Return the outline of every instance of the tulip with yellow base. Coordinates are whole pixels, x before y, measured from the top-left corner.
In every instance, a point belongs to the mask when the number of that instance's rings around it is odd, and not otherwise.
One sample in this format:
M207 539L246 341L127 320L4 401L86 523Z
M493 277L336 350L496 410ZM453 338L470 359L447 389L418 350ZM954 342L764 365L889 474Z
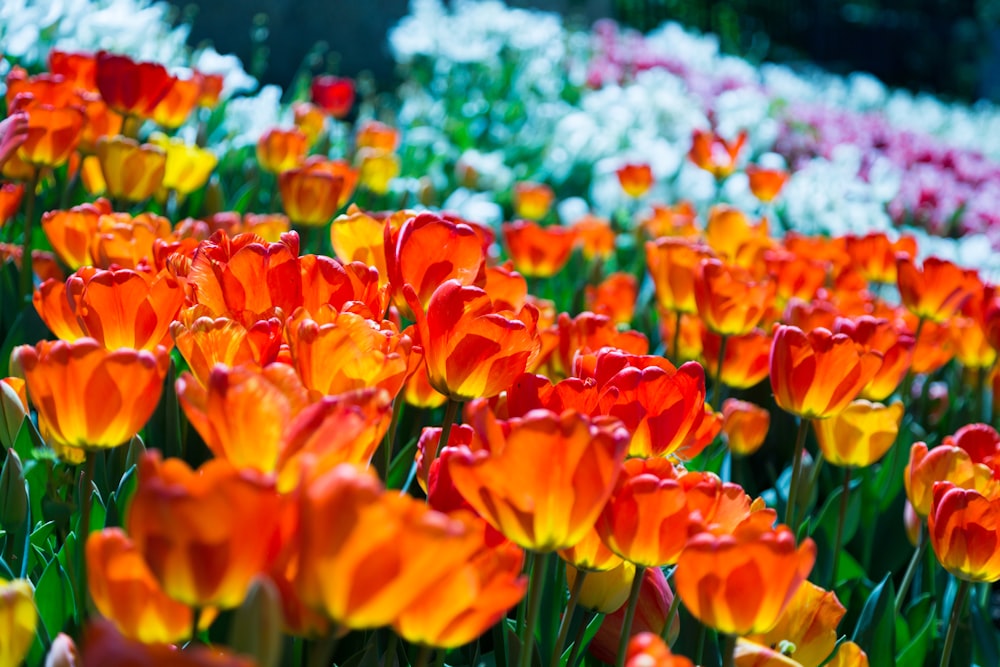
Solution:
M35 639L35 634L38 618L33 598L34 592L30 583L22 579L10 581L0 580L0 667L15 667L21 663Z

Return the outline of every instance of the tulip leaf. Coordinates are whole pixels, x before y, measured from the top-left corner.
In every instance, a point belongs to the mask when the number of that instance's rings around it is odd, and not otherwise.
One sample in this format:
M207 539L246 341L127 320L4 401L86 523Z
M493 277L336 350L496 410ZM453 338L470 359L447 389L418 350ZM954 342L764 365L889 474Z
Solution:
M16 346L23 344L33 344L40 340L48 339L52 337L48 329L40 318L33 306L29 304L21 311L13 321L0 348L0 377L10 376L9 363L11 353ZM10 303L17 303L17 297Z
M888 573L885 578L871 591L859 617L852 639L866 652L869 658L869 664L873 667L892 667L895 663L895 620L894 609L895 597L894 586Z
M595 614L587 621L587 625L581 638L581 645L586 648L596 635L604 619L604 614ZM573 647L569 646L563 653L560 662L560 667L574 667L568 664L569 658L573 651ZM578 656L585 655L584 649L578 652Z
M936 622L935 613L935 606L931 604L929 612L924 619L922 624L912 636L908 643L897 656L896 663L899 667L920 667L925 664L927 655L933 644L934 635L933 629Z
M978 604L973 596L971 611L972 628L979 657L978 663L984 665L1000 665L1000 638L991 618L985 616L982 607Z
M822 530L826 535L830 544L834 543L838 526L843 486L838 486L828 497L819 513L813 528ZM862 510L862 496L858 488L863 480L855 478L850 485L851 492L849 496L843 532L841 547L845 547L855 535L859 527Z
M411 466L413 462L413 457L417 447L417 439L411 439L393 459L391 463L386 482L387 488L400 489L405 482Z
M75 611L75 603L72 582L59 558L53 558L47 565L37 583L35 593L40 619L50 637L56 636L64 627Z

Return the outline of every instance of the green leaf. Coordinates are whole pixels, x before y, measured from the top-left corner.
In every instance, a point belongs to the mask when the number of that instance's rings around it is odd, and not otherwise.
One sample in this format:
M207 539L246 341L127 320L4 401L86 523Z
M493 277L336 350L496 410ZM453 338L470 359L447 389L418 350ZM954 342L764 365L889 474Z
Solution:
M581 640L581 646L587 646L592 640L597 633L604 619L604 614L596 614L588 622ZM562 667L573 667L567 664L572 651L572 646L568 646L562 655L560 663ZM581 651L579 655L584 655L586 651Z
M838 486L828 497L822 508L814 525L814 530L818 529L824 531L831 546L836 538L837 526L839 519L843 486ZM862 494L857 491L862 482L861 478L856 478L851 481L850 487L851 491L848 502L841 547L843 548L855 535L859 528L862 504Z
M45 568L38 582L35 592L35 598L40 618L49 636L54 638L65 626L67 621L75 614L75 601L72 582L62 564L58 558L53 558Z
M972 628L979 657L978 663L984 665L1000 665L1000 638L993 622L976 601L976 596L972 595L971 612Z
M928 653L932 646L934 637L933 630L936 620L935 616L936 606L931 603L930 612L926 616L922 624L912 636L908 643L897 656L896 663L899 667L920 667L925 664Z
M417 439L413 439L398 453L395 456L391 462L386 484L387 488L400 489L405 482L410 469L417 446Z
M871 591L859 617L852 639L868 654L870 667L893 667L895 663L895 621L894 610L895 596L894 589L889 573L885 578Z

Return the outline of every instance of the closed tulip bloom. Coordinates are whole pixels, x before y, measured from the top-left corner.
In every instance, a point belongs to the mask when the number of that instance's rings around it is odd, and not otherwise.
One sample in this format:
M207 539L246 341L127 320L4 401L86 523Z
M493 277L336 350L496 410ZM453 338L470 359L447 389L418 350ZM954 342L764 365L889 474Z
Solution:
M629 197L636 198L640 197L648 191L653 184L654 180L651 167L647 164L643 163L628 163L619 168L616 172L621 186L623 190Z
M311 100L335 118L342 119L349 114L354 104L356 93L353 79L328 75L321 75L313 78L310 88Z
M399 144L400 138L399 132L396 128L381 122L373 120L369 120L359 124L356 131L355 143L358 148L372 148L387 152L392 152L396 150Z
M554 192L548 185L532 182L519 182L514 185L513 192L513 206L516 217L535 221L539 221L547 215L555 198Z
M766 437L770 423L770 413L765 409L748 402L730 398L725 400L722 407L723 419L722 429L726 436L730 450L737 454L748 455L755 453L762 445Z
M523 550L508 542L492 548L484 543L471 557L468 562L457 565L404 609L393 622L393 628L405 640L422 645L446 648L455 648L472 641L488 630L522 599L527 587L526 578L521 575L524 557ZM474 518L472 530L483 534L485 539L485 523Z
M882 363L881 353L865 350L846 334L833 334L825 329L814 329L807 334L796 327L780 325L775 327L770 360L770 380L777 404L786 411L804 418L823 419L841 412L872 379Z
M721 204L711 207L705 226L704 238L707 245L725 261L738 264L748 269L752 267L737 261L743 248L760 248L762 244L770 244L767 226L764 221L754 225L747 213L741 209L728 205Z
M931 543L938 560L946 570L960 579L973 582L992 582L1000 580L1000 497L995 495L985 496L975 490L959 488L946 480L934 484L932 505L928 520L928 529Z
M18 155L24 162L36 166L56 167L65 164L79 143L86 117L79 107L67 107L57 108L46 105L38 105L27 108L28 119L27 138L18 150Z
M317 227L325 225L333 216L339 207L339 199L344 186L343 178L327 173L306 168L294 168L279 173L279 188L284 210L294 224Z
M608 315L616 324L625 325L630 323L633 316L638 295L638 283L633 275L619 272L610 275L596 287L588 285L585 291L585 306L587 310L600 314Z
M78 667L82 665L82 658L76 645L70 636L64 633L60 632L53 641L50 649L45 661L45 667Z
M430 213L422 213L408 219L395 231L390 224L383 226L386 275L392 287L394 303L405 316L413 313L402 294L404 284L411 285L422 308L426 308L433 294L445 280L455 280L464 285L482 286L485 280L484 267L486 252L480 238L471 226Z
M286 130L274 128L266 132L257 142L256 153L258 162L263 169L274 174L279 174L298 167L304 162L308 147L308 140L305 134L296 129Z
M768 250L763 255L766 270L775 287L776 308L783 310L784 305L792 298L810 301L816 297L818 292L827 282L828 264L789 252L776 250Z
M0 445L6 448L11 448L25 419L29 414L29 407L27 399L26 386L22 378L9 377L0 379Z
M305 134L309 145L313 147L325 128L326 116L321 108L313 104L306 102L296 102L293 106L294 121L296 128Z
M749 636L748 640L766 646L776 646L783 644L792 648L789 656L804 667L820 667L832 653L838 638L837 626L847 611L833 591L827 591L806 580L796 592L775 626L765 634Z
M12 354L12 362L25 377L31 402L38 411L40 428L53 445L91 449L110 448L127 442L141 430L156 408L169 362L169 354L161 347L148 352L129 349L108 350L94 339L84 338L72 343L43 341L34 346L18 346Z
M758 325L769 307L773 298L771 285L767 282L755 282L748 272L738 267L726 265L716 259L703 259L699 265L694 283L694 292L698 313L708 330L720 335L739 336L748 334Z
M668 642L673 643L678 636L680 627L679 617L675 614L669 630L665 627L674 595L661 568L646 568L640 586L639 598L631 630L632 637L648 632L667 637ZM624 623L627 604L623 604L614 612L606 616L590 645L590 654L602 662L614 663Z
M748 165L745 170L748 178L750 190L759 201L770 204L779 195L788 179L790 173L781 169L766 168L756 165Z
M567 313L560 313L557 324L558 339L547 363L550 377L560 378L572 374L574 361L578 353L594 352L606 347L615 348L625 354L638 355L647 355L649 351L649 343L645 336L638 332L630 330L620 331L609 317L585 311L572 319Z
M519 220L511 223L505 223L502 227L503 238L516 269L526 277L550 277L561 271L570 258L576 240L574 231L570 228L555 225L543 227L532 221Z
M29 581L22 579L7 581L0 579L0 626L3 630L0 634L0 665L15 667L25 658L35 639L35 633L38 620L38 614L35 607L33 588Z
M95 80L97 88L108 105L120 113L141 118L150 118L155 108L171 89L173 79L162 64L148 62L136 62L127 56L100 51L96 57L96 67Z
M89 591L95 606L102 616L110 620L123 635L144 643L176 643L188 638L191 632L192 612L189 607L168 597L163 591L135 546L120 528L109 528L89 535L86 546L87 576Z
M741 131L734 140L727 140L711 130L703 130L697 129L693 131L692 144L688 154L689 159L697 166L709 172L718 180L725 179L735 170L738 158L749 136L745 130Z
M672 654L666 644L658 635L651 632L645 632L634 636L630 639L625 658L625 667L693 667L693 663L686 657Z
M658 305L664 310L692 314L697 312L694 288L695 277L700 261L711 256L711 251L705 246L697 244L687 239L663 238L646 242L646 257L648 269L654 283Z
M175 129L181 126L187 119L197 103L201 90L201 83L197 78L185 79L173 78L167 92L154 108L152 112L152 120L163 128Z
M161 135L151 137L151 142L166 151L166 163L162 186L165 190L173 190L183 195L188 195L204 186L219 160L211 151L192 144L188 144L179 139L171 139Z
M918 268L913 259L907 256L900 256L897 260L897 279L901 300L904 306L917 317L940 324L955 314L974 291L976 279L975 272L963 269L949 261L935 257L930 257L924 260L922 267Z
M172 234L170 222L166 218L150 213L142 213L133 217L125 212L99 216L98 230L91 243L90 252L96 267L109 268L116 264L121 268L136 269L147 266L155 260L154 247L157 241L169 238Z
M540 345L536 331L537 311L528 304L516 313L496 311L485 291L476 287L464 286L457 280L447 280L431 295L425 315L412 288L406 284L404 292L416 318L417 337L423 347L430 383L436 390L456 400L495 396L509 387L513 379L525 371L538 355Z
M665 206L661 204L652 204L650 212L645 217L640 219L640 223L650 238L657 239L664 237L678 237L690 239L702 238L702 232L696 223L697 212L691 202L683 199L673 206Z
M111 139L102 138L97 145L97 154L107 186L107 191L112 197L138 202L146 199L153 195L162 184L165 173L166 161L166 152L157 147L149 144L140 145L134 140L118 136Z
M558 414L545 410L537 410L499 425L490 426L483 435L488 446L476 452L461 447L448 462L449 472L456 488L481 516L509 539L527 549L544 552L567 548L579 542L593 526L613 488L627 448L627 433L616 420L593 420L571 410Z
M758 327L745 335L727 337L721 377L722 384L735 389L747 389L756 385L769 376L770 352L773 338ZM701 358L707 374L714 377L718 369L721 337L705 329L701 336Z
M833 465L864 468L876 462L891 448L897 437L905 408L900 401L887 406L860 399L852 402L844 410L828 419L814 420L813 425L822 456Z
M251 471L237 469L227 461L214 459L193 470L178 458L163 460L157 451L146 453L139 463L137 488L125 519L126 528L136 547L165 592L173 599L195 607L215 606L224 609L236 607L242 602L254 578L269 569L277 558L284 502L277 492L273 478Z
M918 516L926 518L930 512L933 500L933 489L936 482L947 481L960 488L973 489L984 495L992 495L997 488L991 468L982 463L975 462L966 449L950 444L944 443L930 450L923 441L912 444L909 461L904 472L904 483L908 499Z
M807 537L799 547L791 530L782 525L772 529L745 521L730 535L698 534L689 541L678 561L674 580L678 594L692 615L706 625L722 633L737 635L768 632L777 624L783 612L811 571L816 557L816 544Z
M358 182L367 189L377 195L384 195L388 193L392 181L400 174L401 164L399 157L394 153L375 148L363 147L358 149L355 158L358 165Z
M648 459L634 458L626 461L617 479L612 493L598 520L597 529L605 543L623 559L648 568L674 564L688 540L689 530L698 526L698 517L693 517L688 507L685 490L672 463L666 459L658 458Z
M586 609L603 614L611 614L619 609L627 602L636 571L635 565L627 561L619 560L618 566L608 570L598 571L587 571L579 595L578 604ZM577 577L582 573L571 565L567 564L566 569L567 586L573 591Z

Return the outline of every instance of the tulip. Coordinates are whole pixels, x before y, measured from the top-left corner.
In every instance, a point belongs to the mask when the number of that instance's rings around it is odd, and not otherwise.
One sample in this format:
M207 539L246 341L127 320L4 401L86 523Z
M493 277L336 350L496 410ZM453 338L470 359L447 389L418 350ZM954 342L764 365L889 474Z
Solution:
M782 309L792 298L810 301L814 299L827 280L828 264L788 252L771 250L764 253L765 268L775 287L776 308Z
M516 269L527 277L550 277L561 271L570 258L576 240L573 229L559 226L542 227L531 221L520 220L512 223L505 223L502 227L503 236Z
M144 643L174 643L188 638L191 632L192 612L190 608L168 597L163 591L133 543L119 528L109 528L89 535L86 545L87 579L91 597L100 614L110 620L123 635Z
M92 93L81 93L80 107L84 114L86 119L80 138L79 149L81 154L91 157L97 152L97 143L103 137L113 137L119 134L123 127L124 120L122 116L111 110L99 95ZM91 164L95 163L92 159Z
M618 610L627 602L636 570L635 565L627 561L619 560L618 566L605 571L592 571L578 570L571 565L566 566L567 586L573 591L578 577L585 576L581 585L577 604L589 610L604 614L611 614Z
M597 258L605 260L611 257L615 253L616 234L607 219L586 215L572 224L571 228L575 234L577 246L581 248L583 256L588 262Z
M443 283L431 296L425 314L412 287L404 285L404 294L416 318L417 337L424 350L424 356L430 382L435 389L455 400L494 396L509 387L513 379L525 371L538 355L539 343L535 328L538 315L534 307L527 305L516 313L496 311L486 292L476 287L466 286L453 279Z
M789 173L783 169L766 168L756 165L748 165L745 171L748 178L750 190L758 200L766 204L775 200L788 180Z
M178 128L185 122L197 103L201 90L201 83L197 78L185 79L173 78L165 94L152 110L151 119L162 127L172 130Z
M286 171L297 168L304 161L308 148L307 136L298 130L292 130L270 129L257 141L256 152L258 162L263 169L274 174L280 174Z
M395 151L399 143L399 131L393 127L377 121L369 120L358 125L355 141L357 148L372 148L389 153Z
M737 161L748 136L745 130L741 131L734 141L728 141L712 131L695 129L692 136L692 145L688 154L689 159L697 166L709 172L719 181L723 180L735 170Z
M302 167L285 170L279 174L279 186L284 210L294 224L317 227L325 225L333 216L339 206L339 200L344 184L343 178L320 171Z
M375 148L364 147L359 149L356 155L356 160L359 165L358 179L360 184L376 195L384 195L388 193L391 181L399 175L401 167L400 159L394 153Z
M737 636L770 631L777 623L799 587L807 579L815 561L817 545L808 537L797 548L794 533L784 525L771 529L745 521L730 535L717 536L707 532L696 535L689 540L678 561L674 580L677 592L692 615L706 625L720 632Z
M894 443L900 427L904 410L904 405L900 401L887 406L857 399L841 412L829 419L813 421L813 425L821 452L826 460L838 466L866 467L881 459Z
M22 378L12 377L0 379L0 446L8 449L12 448L22 425L29 412L25 382Z
M657 302L662 310L690 314L697 312L694 288L695 277L700 261L712 255L708 248L684 239L661 238L646 243L646 254L647 266L655 286Z
M766 646L784 645L793 648L787 655L804 667L820 667L833 651L838 639L837 626L847 611L833 591L827 591L806 580L797 590L775 626L767 633L749 636L748 640Z
M260 319L246 324L226 317L214 318L207 314L207 308L199 305L181 312L176 320L170 323L170 333L180 353L193 375L201 385L207 386L209 375L215 365L220 364L231 367L241 366L255 368L262 368L276 360L281 346L283 329L279 318Z
M80 108L76 107L57 108L46 105L38 105L27 108L28 120L26 141L17 149L18 158L29 164L37 167L41 166L56 167L66 163L79 142L86 118Z
M645 230L648 236L653 239L659 239L663 237L677 237L691 239L702 237L702 233L696 224L697 213L690 201L683 200L671 207L654 203L648 216L640 220L640 224Z
M196 607L212 606L229 609L240 605L256 576L268 570L278 556L279 532L283 518L283 501L276 491L273 479L248 470L238 470L226 460L212 459L195 471L179 459L162 460L159 452L151 451L140 458L137 487L125 519L128 534L166 594L175 600Z
M81 667L83 663L79 650L74 642L67 634L60 632L53 641L50 649L45 661L45 667Z
M648 191L653 184L654 180L651 167L647 164L628 163L619 168L616 173L620 184L623 190L629 197L636 198L640 197Z
M216 165L218 160L211 151L201 148L196 145L188 144L179 139L170 139L162 135L151 137L151 142L166 151L166 161L162 187L168 190L173 190L182 195L188 195L204 186Z
M65 82L75 88L90 91L97 91L96 79L97 60L95 55L90 53L77 53L64 51L56 49L51 49L48 56L48 70L54 75L62 77Z
M140 145L135 140L121 137L116 137L111 139L101 138L97 145L97 154L106 183L108 193L113 197L133 201L142 201L153 195L163 182L166 164L166 152L157 147L149 144Z
M933 500L933 487L937 481L947 481L960 488L974 490L984 495L992 495L997 488L992 471L987 465L975 462L967 451L957 446L945 443L928 450L926 443L918 442L911 447L910 458L904 472L904 481L907 497L919 517L926 518L931 511Z
M293 106L294 123L297 129L306 135L308 146L314 146L325 128L326 116L323 110L319 107L313 104L306 102L296 102Z
M84 629L82 648L82 665L100 665L104 667L133 667L138 664L153 667L256 667L256 663L247 658L239 657L215 647L188 646L182 651L173 646L164 644L145 644L123 637L111 623L103 621L93 621Z
M868 281L894 285L897 281L897 255L904 254L912 258L917 255L916 238L909 236L901 236L894 242L883 232L872 232L862 237L848 235L844 238L845 250L851 261Z
M897 323L868 316L862 316L852 320L836 319L833 325L833 333L846 333L866 350L871 350L882 354L884 360L875 375L861 391L860 396L873 401L883 401L893 393L911 368L915 339Z
M222 73L208 73L195 70L194 77L199 83L199 92L197 102L197 106L213 109L217 106L224 91L225 77Z
M722 349L722 337L706 330L702 331L700 356L707 373L713 375L720 372L720 381L723 385L738 389L747 389L756 385L769 375L770 352L773 338L758 327L746 335L726 337L725 350ZM725 353L720 366L719 353Z
M544 184L532 182L517 182L513 190L513 206L516 217L536 221L543 219L548 213L554 200L555 196L551 188Z
M380 284L386 284L390 280L387 269L386 234L386 227L390 227L389 238L398 238L398 230L405 221L415 216L411 212L401 211L386 218L362 211L352 204L345 214L340 215L333 221L330 231L331 244L337 258L342 262L360 261L378 270ZM394 245L391 252L396 250Z
M349 78L342 78L329 75L321 75L313 78L310 88L311 98L313 102L338 119L344 119L350 112L355 102L355 82Z
M995 494L985 496L974 489L963 489L947 480L934 483L932 507L927 518L930 541L938 560L947 571L962 580L973 582L992 582L1000 580L1000 498Z
M746 456L755 453L762 445L766 437L770 423L770 413L765 409L751 403L731 398L724 401L722 408L723 412L723 420L722 429L725 433L730 450L735 453Z
M10 183L0 184L0 229L17 213L20 208L22 198L24 190L24 186L20 184Z
M96 339L84 338L72 343L43 341L34 346L18 346L12 354L12 363L23 372L31 401L38 411L40 428L50 445L90 449L110 448L128 442L150 418L158 403L170 358L162 346L150 351L138 351L129 349L107 350Z
M716 259L703 259L699 264L694 283L694 292L698 313L707 329L722 336L741 336L750 333L760 322L771 302L772 290L770 283L753 281L747 271L734 266L729 266Z
M859 645L852 641L844 641L838 648L834 656L826 665L829 667L869 667L869 661L866 653L861 649Z
M718 204L710 209L704 232L705 241L711 250L726 262L733 263L749 270L757 268L757 266L741 260L748 249L762 249L773 244L769 236L766 221L753 225L747 214L742 210L732 206Z
M0 628L4 628L0 635L0 664L13 667L20 664L27 654L35 639L35 633L38 620L38 614L35 608L33 588L29 581L22 579L7 581L0 579Z
M384 316L389 304L388 287L380 284L377 270L360 262L353 262L343 265L331 258L320 255L305 255L298 259L301 283L301 305L308 312L319 318L322 312L349 310L373 320L379 320ZM289 293L288 298L297 296Z
M693 667L693 663L685 657L671 654L669 648L658 635L650 632L644 632L635 635L630 639L626 655L625 667Z
M922 268L918 268L911 257L901 256L897 260L897 279L901 300L904 306L919 319L926 320L939 324L952 317L972 294L978 280L974 272L962 269L949 261L934 257L930 257L923 262Z
M639 583L637 603L631 628L627 635L630 640L643 633L650 632L658 636L666 634L668 642L672 643L679 634L680 624L679 618L675 615L668 631L666 627L670 608L674 598L674 593L671 589L662 570L658 568L650 568L645 570ZM590 645L590 654L602 662L614 663L617 649L621 644L627 607L623 605L615 612L606 616Z
M343 160L332 160L326 159L321 156L311 156L304 161L303 165L308 171L318 173L325 173L342 180L342 185L337 202L339 208L347 205L355 191L360 176L359 172L351 168L350 164Z
M780 650L738 638L733 653L733 667L804 667L799 662L787 656Z
M572 319L566 312L559 315L557 326L558 339L547 363L550 368L549 377L564 377L572 372L574 361L578 353L595 352L605 347L616 348L625 354L638 355L647 355L649 350L648 340L641 333L629 330L619 331L609 317L584 311Z
M49 241L61 260L73 270L93 263L89 248L92 237L97 233L99 216L112 212L108 200L101 199L93 203L85 203L68 210L55 210L47 212L42 216L41 225Z
M585 291L585 306L587 310L609 316L616 325L628 325L632 320L638 295L638 283L633 275L619 272L609 275L605 280L595 287L587 285Z
M611 492L627 448L627 433L617 422L604 419L592 420L571 410L560 414L539 410L508 421L503 426L493 423L480 435L485 441L486 447L474 452L467 447L459 447L447 462L448 472L457 490L482 517L509 539L527 549L543 553L572 546L581 540L592 527Z
M150 62L135 62L130 57L99 51L96 57L95 84L106 103L120 113L141 118L149 118L160 101L169 93L173 80L163 65Z

